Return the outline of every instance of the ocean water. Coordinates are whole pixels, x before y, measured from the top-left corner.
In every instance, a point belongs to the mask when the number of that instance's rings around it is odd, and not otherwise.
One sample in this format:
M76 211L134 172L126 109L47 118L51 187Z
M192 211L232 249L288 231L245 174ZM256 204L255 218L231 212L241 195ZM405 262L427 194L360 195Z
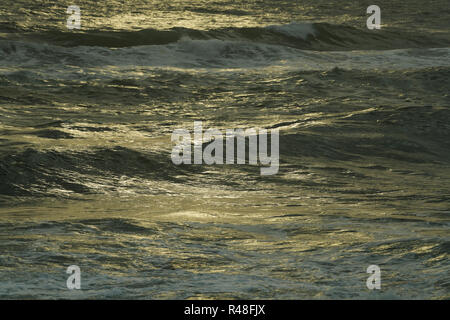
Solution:
M448 0L376 1L381 10L381 30L366 29L367 8L373 1L275 1L186 0L70 1L3 0L0 4L0 299L439 299L450 299L450 8ZM174 165L170 159L172 131L181 128L193 131L193 121L203 121L204 128L278 128L280 133L280 167L277 175L261 176L258 165ZM67 30L67 6L75 4L81 8L81 30ZM68 290L66 268L72 264L81 268L81 290ZM381 268L381 290L369 290L366 285L370 264Z

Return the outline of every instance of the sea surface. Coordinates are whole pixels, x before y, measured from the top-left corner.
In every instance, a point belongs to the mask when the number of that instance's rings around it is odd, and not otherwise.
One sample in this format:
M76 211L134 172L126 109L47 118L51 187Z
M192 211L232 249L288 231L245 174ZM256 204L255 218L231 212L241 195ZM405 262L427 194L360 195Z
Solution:
M196 0L59 1L1 0L0 5L0 299L450 299L450 5L448 0L372 1ZM232 129L237 128L278 128L280 133L280 166L278 174L264 177L256 165L173 165L171 134L177 128L192 130L194 121L202 121L204 128ZM74 264L81 268L81 290L68 290L66 268ZM381 30L369 30L366 25L368 5L381 7ZM67 6L78 5L81 10L81 30L67 29ZM370 264L381 268L381 290L369 290L366 285Z

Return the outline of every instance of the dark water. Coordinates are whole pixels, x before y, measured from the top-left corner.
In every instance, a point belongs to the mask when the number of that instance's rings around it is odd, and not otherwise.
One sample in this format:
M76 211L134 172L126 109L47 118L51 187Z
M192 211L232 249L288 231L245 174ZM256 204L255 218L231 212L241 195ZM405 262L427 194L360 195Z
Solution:
M296 299L409 298L450 299L450 165L450 7L448 1L378 1L382 15L382 30L366 29L368 1L224 1L80 1L82 30L66 29L68 1L5 1L0 2L0 298L104 298L173 299L201 298ZM193 130L193 122L200 119L208 128L280 128L280 171L274 176L261 176L257 165L174 165L170 160L172 132L178 128ZM78 264L82 273L82 290L69 291L66 287L66 267ZM366 287L368 265L381 266L382 290L369 291Z

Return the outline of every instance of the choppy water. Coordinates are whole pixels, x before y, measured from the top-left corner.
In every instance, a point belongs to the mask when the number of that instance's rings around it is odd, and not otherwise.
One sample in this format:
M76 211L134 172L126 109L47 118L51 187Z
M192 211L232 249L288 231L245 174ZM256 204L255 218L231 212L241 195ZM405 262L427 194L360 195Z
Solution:
M450 8L447 0L423 1L377 1L382 11L382 30L369 31L365 26L369 1L261 1L108 1L108 5L90 1L77 1L82 13L82 31L69 31L66 27L68 1L3 1L0 9L0 298L123 298L156 299L217 298L280 299L419 298L448 299L450 295L450 166ZM193 129L193 120L202 120L207 128L280 128L280 169L277 175L261 176L258 166L242 165L172 165L170 134L177 128ZM382 290L372 292L366 288L367 266L374 264L382 269ZM82 291L66 289L67 266L78 265L82 273Z

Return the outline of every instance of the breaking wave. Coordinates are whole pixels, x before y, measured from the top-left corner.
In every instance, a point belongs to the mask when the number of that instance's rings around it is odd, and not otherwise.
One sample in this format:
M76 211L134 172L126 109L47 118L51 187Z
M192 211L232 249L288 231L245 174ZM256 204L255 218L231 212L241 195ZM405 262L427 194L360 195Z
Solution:
M391 49L421 47L445 47L449 45L448 40L437 37L421 37L420 35L394 31L375 32L344 25L336 25L325 23L308 23L295 22L284 25L270 25L263 27L233 27L208 30L201 30L179 27L166 30L148 29L136 31L100 31L96 30L77 32L54 30L48 30L30 33L24 32L13 32L8 28L3 30L4 39L10 39L46 42L52 44L71 47L76 46L93 46L115 48L149 45L165 45L177 42L184 38L195 40L212 40L252 42L293 47L298 49L323 50Z

